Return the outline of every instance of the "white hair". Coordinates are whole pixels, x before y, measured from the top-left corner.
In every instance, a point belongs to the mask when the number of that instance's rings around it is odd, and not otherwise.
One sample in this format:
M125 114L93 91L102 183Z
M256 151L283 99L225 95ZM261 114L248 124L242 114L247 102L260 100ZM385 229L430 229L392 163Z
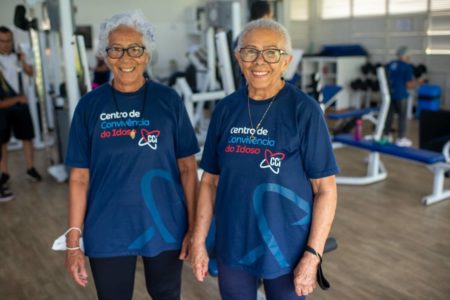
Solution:
M155 47L155 42L153 26L146 20L142 12L138 10L126 13L119 13L112 16L106 19L101 23L99 33L99 41L97 53L100 57L106 58L106 49L109 43L109 37L110 33L118 28L118 27L123 26L131 27L142 35L143 43L145 47L145 52L150 53Z
M237 46L235 51L238 51L244 46L243 43L246 36L248 34L252 31L258 29L268 29L280 34L284 40L284 44L285 50L288 54L292 54L292 46L291 39L290 35L285 27L281 24L273 20L269 19L258 19L248 23L244 28L241 33L238 40Z

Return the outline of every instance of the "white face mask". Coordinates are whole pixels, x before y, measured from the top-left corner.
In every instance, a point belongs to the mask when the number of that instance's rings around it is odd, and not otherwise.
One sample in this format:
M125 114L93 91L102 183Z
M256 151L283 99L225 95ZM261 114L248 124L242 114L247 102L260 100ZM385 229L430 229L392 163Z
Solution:
M69 231L70 229L56 239L53 243L52 248L52 250L57 251L65 251L67 250L66 241L66 235ZM80 250L84 252L84 246L83 239L84 238L80 237L79 244Z

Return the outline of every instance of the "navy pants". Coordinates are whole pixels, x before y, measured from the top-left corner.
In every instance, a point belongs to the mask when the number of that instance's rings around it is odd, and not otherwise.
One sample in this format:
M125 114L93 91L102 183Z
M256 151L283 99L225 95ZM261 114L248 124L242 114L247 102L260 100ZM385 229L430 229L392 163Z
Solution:
M101 258L90 258L90 264L93 275L98 297L99 300L131 300L133 295L134 283L137 256L125 256L123 257ZM146 285L147 290L153 300L180 300L182 261L178 259L179 251L176 251L166 251L154 257L143 257Z
M222 300L256 300L259 278L245 271L230 268L223 264L220 259L218 259L219 279L219 287ZM296 295L293 280L293 274L288 274L272 279L263 279L264 288L267 300L305 300L306 298L302 296L302 297Z

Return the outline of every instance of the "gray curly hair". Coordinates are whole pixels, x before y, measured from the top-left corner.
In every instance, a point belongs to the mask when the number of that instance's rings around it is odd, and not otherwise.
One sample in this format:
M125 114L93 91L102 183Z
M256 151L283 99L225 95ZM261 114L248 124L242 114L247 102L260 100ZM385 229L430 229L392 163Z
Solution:
M106 58L106 49L109 43L109 34L116 29L121 26L126 26L131 27L138 32L142 34L143 39L143 43L146 49L144 50L148 53L155 49L155 42L153 26L146 20L142 12L138 10L126 13L119 13L114 15L109 18L105 19L100 25L99 36L99 42L98 46L97 55L101 57Z
M244 28L241 33L239 37L237 45L234 51L239 51L243 46L244 40L247 34L254 30L259 29L267 29L271 30L280 34L284 40L284 44L285 50L288 54L292 54L292 44L290 35L286 28L281 24L273 20L269 19L258 19L248 23Z

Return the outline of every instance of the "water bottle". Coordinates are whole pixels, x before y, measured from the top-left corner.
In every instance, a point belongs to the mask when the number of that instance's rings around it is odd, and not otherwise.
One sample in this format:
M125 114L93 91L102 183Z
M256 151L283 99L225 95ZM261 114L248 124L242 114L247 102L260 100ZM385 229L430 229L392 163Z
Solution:
M361 141L362 137L362 119L357 119L355 122L355 126L354 130L353 135L355 141Z

